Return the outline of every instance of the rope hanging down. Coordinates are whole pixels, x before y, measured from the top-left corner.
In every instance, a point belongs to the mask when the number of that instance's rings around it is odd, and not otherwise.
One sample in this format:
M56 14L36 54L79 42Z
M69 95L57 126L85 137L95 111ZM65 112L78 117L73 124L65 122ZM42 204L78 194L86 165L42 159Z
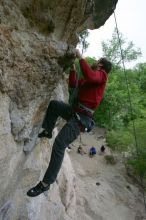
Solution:
M126 70L125 66L123 53L121 45L121 41L118 27L117 22L115 11L114 12L114 17L116 28L117 35L119 44L120 51L122 63L124 73L125 77L127 90L129 102L130 108L131 119L132 118L133 112L131 97L130 93L129 84L126 72ZM136 131L134 120L132 120L133 133L135 142L135 146L137 155L137 157L139 156L138 145ZM144 204L146 210L146 201L145 194L144 190L143 183L141 176L139 174L140 181L142 186L142 189Z

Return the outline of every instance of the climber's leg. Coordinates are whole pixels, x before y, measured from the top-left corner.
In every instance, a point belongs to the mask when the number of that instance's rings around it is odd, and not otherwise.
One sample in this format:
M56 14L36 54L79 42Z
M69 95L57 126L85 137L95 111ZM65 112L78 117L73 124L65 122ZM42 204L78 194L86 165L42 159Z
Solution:
M56 138L52 149L51 159L47 170L43 179L43 182L51 184L56 180L57 175L59 171L64 157L64 153L67 146L75 140L78 136L80 132L79 126L78 123L75 118L73 118L69 121L68 121L59 133Z
M50 162L47 170L44 176L42 183L42 185L45 184L49 189L50 184L52 184L56 179L58 173L61 167L64 156L65 150L65 148L77 138L80 132L79 126L77 121L74 117L70 119L61 130L57 136L54 143L52 150L52 152ZM27 195L32 197L41 194L42 192L47 190L47 189L40 186L40 182L38 185L32 188L28 191ZM39 189L40 187L40 191Z
M59 116L66 120L69 120L71 118L72 114L72 110L71 106L61 101L52 100L49 105L47 109L45 117L42 124L42 128L44 128L44 130L37 136L41 138L44 137L52 138L52 131Z

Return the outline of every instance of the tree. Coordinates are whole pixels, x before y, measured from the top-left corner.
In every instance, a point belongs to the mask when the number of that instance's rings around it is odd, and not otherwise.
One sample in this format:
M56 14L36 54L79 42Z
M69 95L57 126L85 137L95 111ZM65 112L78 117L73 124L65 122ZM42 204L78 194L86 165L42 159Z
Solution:
M102 43L103 55L112 61L115 65L110 75L107 86L103 101L100 106L97 110L95 115L98 123L107 127L107 143L110 148L117 150L124 151L128 151L129 155L129 158L126 158L126 165L128 169L130 168L132 174L134 174L137 178L137 175L146 180L146 150L145 146L146 140L146 109L146 69L146 63L138 64L135 68L131 69L126 69L125 74L123 70L120 65L123 58L125 62L130 62L136 60L141 54L140 49L134 48L133 42L127 42L124 38L120 32L120 40L122 51L122 57L121 54L119 40L115 29L112 36L112 39ZM105 116L109 111L110 120ZM128 82L128 92L127 89L127 80ZM135 136L137 141L135 141L134 135ZM104 107L104 112L100 112L103 110ZM126 81L125 79L125 75L126 73ZM130 93L130 99L128 98Z
M79 35L79 44L81 48L82 52L82 54L86 51L89 45L89 44L86 39L89 35L89 31L87 30L82 31Z
M122 60L120 48L119 41L119 39L120 37L120 42L122 50L122 55L125 62L130 62L135 60L139 57L141 56L141 50L138 48L134 48L135 45L134 45L132 41L128 42L127 42L126 38L124 38L122 33L119 32L119 37L118 39L118 37L117 33L116 28L115 28L112 35L112 39L105 41L102 42L102 46L103 56L107 57L108 59L116 65L120 65Z
M136 73L137 72L139 84L140 88L142 93L146 93L146 63L139 63L141 64L137 64L135 68Z
M117 34L116 29L115 29L112 36L112 39L102 42L102 46L103 56L111 60L115 67L110 74L103 101L100 106L95 113L95 117L98 123L109 128L115 129L119 129L120 127L127 126L130 121L135 119L140 116L143 115L141 111L140 100L141 100L138 82L137 72L130 70L126 70L126 73L129 84L129 90L131 95L132 101L132 114L131 111L131 107L129 104L129 99L127 89L127 83L125 79L125 74L123 74L123 69L119 66L122 60L120 48L119 41ZM124 61L130 62L138 58L137 57L141 55L140 49L134 49L134 45L133 42L127 42L121 33L119 33Z

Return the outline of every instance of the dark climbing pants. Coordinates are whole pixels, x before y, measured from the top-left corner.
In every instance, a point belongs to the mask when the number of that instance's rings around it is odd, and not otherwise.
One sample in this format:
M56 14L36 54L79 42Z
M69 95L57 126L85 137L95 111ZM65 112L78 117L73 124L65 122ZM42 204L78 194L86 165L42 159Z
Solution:
M56 138L55 139L52 149L51 157L49 165L45 174L43 180L46 183L52 184L56 179L58 173L61 167L66 147L76 139L80 133L80 131L78 123L76 119L73 114L71 106L60 101L58 101L52 100L49 105L43 122L42 127L50 133L51 133L59 116L66 120L67 122L58 134Z

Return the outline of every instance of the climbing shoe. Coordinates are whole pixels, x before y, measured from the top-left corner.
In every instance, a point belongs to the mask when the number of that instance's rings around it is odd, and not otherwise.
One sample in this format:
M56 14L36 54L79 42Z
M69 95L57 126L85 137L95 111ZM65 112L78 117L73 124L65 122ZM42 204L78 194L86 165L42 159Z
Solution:
M50 186L51 185L49 185L45 187L42 183L41 180L36 186L32 188L27 192L27 196L32 197L38 196L39 195L45 191L49 190Z
M45 137L51 139L52 138L52 134L47 132L48 131L44 130L42 132L38 134L38 137L41 138Z

